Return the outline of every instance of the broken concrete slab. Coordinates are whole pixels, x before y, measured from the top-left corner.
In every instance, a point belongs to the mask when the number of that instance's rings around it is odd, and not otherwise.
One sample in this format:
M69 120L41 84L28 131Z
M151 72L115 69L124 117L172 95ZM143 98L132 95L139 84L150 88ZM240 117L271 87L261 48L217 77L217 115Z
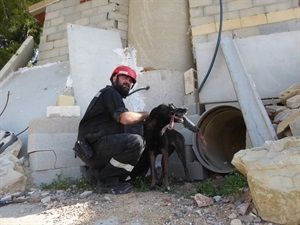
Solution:
M72 24L68 24L67 28L68 36L68 43L71 71L71 78L73 81L74 97L75 95L76 104L81 107L81 113L84 113L89 103L97 92L108 84L110 84L110 76L115 68L116 67L121 65L121 58L112 50L123 49L119 32Z
M0 94L1 98L0 103L0 108L5 109L1 117L1 127L16 134L26 129L29 125L30 120L37 117L45 117L47 108L50 105L55 105L58 96L65 86L66 80L69 74L69 62L63 62L61 63L55 63L42 66L38 66L30 68L22 68L15 72L9 75L7 79L0 84ZM23 145L19 155L25 156L27 150L28 136L28 132L24 132L17 137L22 141ZM4 104L8 101L6 108Z
M232 163L237 169L247 177L252 199L259 215L265 220L280 224L300 224L300 214L298 213L300 208L300 201L298 201L300 194L300 182L299 178L300 170L299 164L300 160L300 137L287 137L276 141L267 142L261 147L241 150L234 155Z
M257 92L262 99L267 98L277 98L279 93L284 89L295 83L299 83L299 63L298 61L299 49L294 47L299 45L299 31L292 31L290 32L276 33L268 35L261 35L238 39L232 39L238 48L240 55L244 62L248 72L252 77L256 85ZM224 102L237 101L237 100L226 63L221 49L219 49L213 68L200 94L200 103ZM196 46L196 59L198 79L199 85L203 80L211 62L216 43L210 42L208 43L201 43ZM286 56L289 56L290 60L286 60Z

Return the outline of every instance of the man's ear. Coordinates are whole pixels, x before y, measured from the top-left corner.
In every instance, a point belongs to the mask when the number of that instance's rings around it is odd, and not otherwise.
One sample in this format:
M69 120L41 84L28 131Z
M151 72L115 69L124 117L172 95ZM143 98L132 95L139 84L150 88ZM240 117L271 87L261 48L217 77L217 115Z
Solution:
M115 74L112 78L112 82L114 83L116 81L117 77Z

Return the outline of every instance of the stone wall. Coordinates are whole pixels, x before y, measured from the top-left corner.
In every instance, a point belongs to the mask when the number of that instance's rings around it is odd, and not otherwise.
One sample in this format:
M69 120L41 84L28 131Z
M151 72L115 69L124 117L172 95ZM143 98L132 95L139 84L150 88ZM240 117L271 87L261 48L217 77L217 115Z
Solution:
M39 59L38 64L40 65L53 62L69 60L67 36L67 24L69 23L93 27L110 30L115 30L119 32L124 46L127 46L128 9L128 0L91 0L87 1L77 0L61 0L46 7L46 14L43 31L39 47Z
M300 19L300 8L298 5L298 0L254 0L250 1L240 0L223 0L223 18L222 35L231 35L229 36L240 38L259 35L263 35L280 32L285 32L299 30ZM220 6L218 0L206 0L202 1L196 0L189 0L190 8L190 18L191 32L193 48L199 43L216 41L218 34L220 18Z

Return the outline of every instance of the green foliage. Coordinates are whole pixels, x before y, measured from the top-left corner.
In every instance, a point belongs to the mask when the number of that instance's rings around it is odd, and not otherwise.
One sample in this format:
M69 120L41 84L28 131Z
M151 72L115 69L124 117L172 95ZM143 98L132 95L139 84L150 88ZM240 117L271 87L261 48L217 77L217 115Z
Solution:
M197 192L205 195L211 197L218 195L222 196L231 195L238 195L241 191L243 189L247 187L248 187L248 185L246 177L242 174L236 170L235 170L227 175L226 175L223 183L218 185L212 179L208 179L204 182L200 182L197 189Z
M74 194L88 189L93 190L95 189L95 186L87 182L87 180L83 178L77 179L76 180L69 178L60 179L58 175L57 179L53 180L50 184L47 184L43 183L40 185L41 189L48 190L54 190L52 191L61 190L67 190Z
M133 178L132 182L131 182L134 187L135 188L139 191L144 192L144 191L148 191L150 186L150 178L148 177L139 177L134 179Z
M0 65L1 70L6 63L26 39L29 35L33 36L36 48L38 46L40 38L42 31L42 25L29 13L28 8L31 5L41 1L39 0L0 0L0 52L1 56Z

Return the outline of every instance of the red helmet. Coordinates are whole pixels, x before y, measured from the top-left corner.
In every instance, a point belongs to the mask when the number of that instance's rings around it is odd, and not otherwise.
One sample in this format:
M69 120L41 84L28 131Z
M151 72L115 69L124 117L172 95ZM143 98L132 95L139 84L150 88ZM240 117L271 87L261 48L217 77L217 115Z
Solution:
M112 82L112 78L116 75L126 75L132 78L133 80L133 84L137 83L136 82L136 78L137 76L135 71L129 67L127 66L120 66L116 68L115 69L112 74L110 78L110 79Z

